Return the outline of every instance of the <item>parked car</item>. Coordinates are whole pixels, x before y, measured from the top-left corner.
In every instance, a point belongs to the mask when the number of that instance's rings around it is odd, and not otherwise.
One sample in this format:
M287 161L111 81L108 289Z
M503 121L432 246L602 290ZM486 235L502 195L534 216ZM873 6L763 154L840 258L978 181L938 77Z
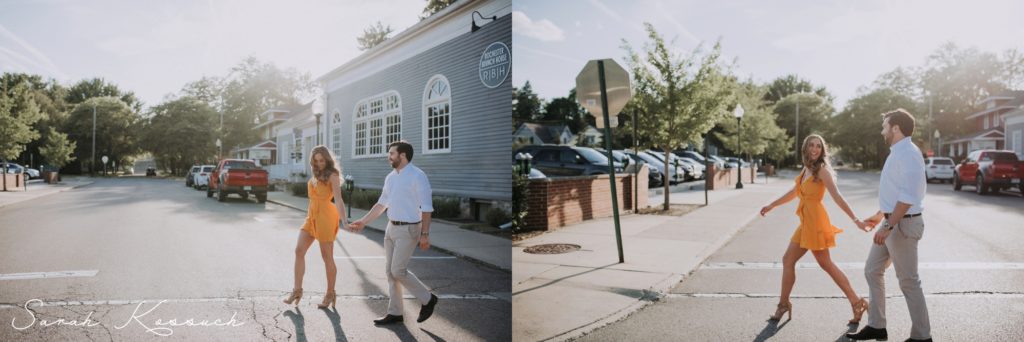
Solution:
M929 157L925 159L925 164L926 182L930 182L934 180L939 180L940 182L953 181L955 164L952 159L944 157Z
M146 172L146 176L156 176L156 169L153 167L147 167Z
M638 152L634 152L631 150L623 150L632 157L642 160L659 173L660 173L663 180L661 186L666 179L670 185L679 183L684 181L685 177L685 171L680 167L669 167L669 175L664 175L665 165L662 159L643 151Z
M729 168L732 166L725 162L725 160L718 156L714 155L709 155L708 158L709 159L714 163L715 163L716 168L722 169L723 168Z
M743 168L751 168L750 163L736 157L725 157L726 162L731 164L733 168L737 167L737 165L738 165Z
M194 179L194 183L193 187L198 190L203 189L208 187L209 183L210 175L215 167L215 165L202 165L200 172L196 175Z
M674 154L668 152L668 162L672 165L683 169L683 182L698 178L699 178L700 174L694 167L693 165L682 160ZM665 160L665 152L654 150L648 150L647 153L657 158L664 163Z
M1024 188L1021 184L1022 174L1022 166L1015 153L1008 150L979 150L970 153L961 163L954 168L953 187L958 191L965 185L973 184L977 193L982 196L990 191L995 192L1007 189L1012 186L1021 188L1024 193Z
M532 145L520 148L516 153L529 153L532 157L532 166L550 177L563 176L581 176L608 174L609 161L604 155L591 148L557 145ZM621 164L615 163L615 172L622 172L623 168Z
M649 171L648 174L648 187L657 187L663 185L663 179L661 169L657 169L656 166L647 162L639 157L631 154L624 150L615 150L613 153L623 154L630 159L632 164L625 167L628 173L630 168L635 168L637 171L642 165L647 165Z
M224 159L213 169L207 190L207 197L212 197L216 193L218 201L224 202L229 194L238 194L245 200L249 195L254 193L259 203L266 203L269 180L268 172L257 166L253 160L233 159Z
M201 166L197 165L193 165L187 174L185 178L185 186L188 187L194 187L194 178L197 173L201 170Z
M548 177L540 171L536 169L531 167L530 172L528 176L528 179L543 179Z
M16 163L12 163L8 162L7 167L6 173L13 174L25 174L27 179L33 179L39 177L39 171L34 169L28 168Z

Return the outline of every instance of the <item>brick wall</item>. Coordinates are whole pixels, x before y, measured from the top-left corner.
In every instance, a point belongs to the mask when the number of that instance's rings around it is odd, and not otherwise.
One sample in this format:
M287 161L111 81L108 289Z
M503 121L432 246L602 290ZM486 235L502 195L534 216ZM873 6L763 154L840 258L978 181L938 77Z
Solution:
M734 188L737 181L737 173L742 174L742 183L747 184L751 183L754 173L752 168L741 168L742 172L738 172L736 168L718 169L712 165L708 170L707 174L711 183L709 189L714 190L727 189Z
M592 219L613 216L610 182L608 174L597 176L565 177L532 180L529 186L529 207L526 219L528 228L535 229L550 230ZM634 183L633 174L616 175L617 201L621 214L634 210L633 187ZM644 166L637 175L639 194L636 207L643 208L647 207L647 199L648 169Z

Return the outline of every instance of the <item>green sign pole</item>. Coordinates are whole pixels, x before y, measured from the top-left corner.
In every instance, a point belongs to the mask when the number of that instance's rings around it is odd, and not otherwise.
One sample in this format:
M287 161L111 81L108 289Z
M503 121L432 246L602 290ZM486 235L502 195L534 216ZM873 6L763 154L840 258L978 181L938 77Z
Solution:
M611 135L610 131L611 127L609 116L604 64L603 60L597 61L601 94L601 101L604 124L604 142L609 164L609 169L613 214L619 259L619 263L624 263L624 259L618 207L618 200L614 164L614 160L612 152Z

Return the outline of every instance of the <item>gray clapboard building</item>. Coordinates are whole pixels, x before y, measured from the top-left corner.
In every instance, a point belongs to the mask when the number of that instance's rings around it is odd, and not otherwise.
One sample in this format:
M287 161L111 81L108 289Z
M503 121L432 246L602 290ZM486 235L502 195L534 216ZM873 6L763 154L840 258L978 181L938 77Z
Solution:
M487 208L500 207L508 210L511 199L511 145L508 140L513 94L511 83L511 0L478 0L457 2L317 79L324 90L325 143L336 155L346 176L353 176L356 188L381 189L386 175L392 170L387 162L387 144L402 139L411 143L415 151L412 162L428 174L435 196L448 196L461 199L465 214L481 217Z

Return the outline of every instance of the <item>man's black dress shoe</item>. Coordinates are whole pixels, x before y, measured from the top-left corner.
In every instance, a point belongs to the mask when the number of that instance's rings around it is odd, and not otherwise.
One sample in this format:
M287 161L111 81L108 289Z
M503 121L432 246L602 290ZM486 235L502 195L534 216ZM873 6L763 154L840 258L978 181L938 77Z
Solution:
M932 340L931 338L925 339L915 339L909 338L904 342L932 342Z
M374 324L377 325L385 325L400 322L404 321L403 320L403 316L399 315L395 315L387 314L387 315L381 318L374 320Z
M431 298L426 305L422 306L418 317L417 322L421 323L428 319L432 315L435 306L438 300L437 296L431 293Z
M877 329L870 326L865 326L861 331L855 334L847 333L845 336L848 338L855 340L869 340L873 339L877 341L887 340L887 330L883 328L881 329Z

